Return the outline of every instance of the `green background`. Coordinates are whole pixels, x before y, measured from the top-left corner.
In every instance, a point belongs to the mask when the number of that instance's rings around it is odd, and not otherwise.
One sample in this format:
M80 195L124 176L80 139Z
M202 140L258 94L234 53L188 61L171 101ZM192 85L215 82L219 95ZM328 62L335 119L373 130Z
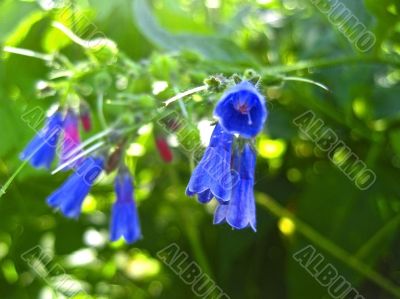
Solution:
M174 149L174 162L166 165L158 156L153 140L158 127L133 139L140 152L125 158L135 174L136 194L144 239L130 246L120 242L110 244L107 240L109 215L114 196L111 175L104 178L93 189L78 220L65 219L46 205L45 198L66 179L66 172L54 175L25 166L0 199L0 298L61 298L70 296L71 289L57 288L55 265L60 266L75 284L80 284L87 292L73 298L197 298L188 286L157 257L157 252L174 242L232 298L293 298L298 299L331 298L328 293L291 255L310 244L366 298L400 298L400 241L398 232L400 221L400 112L400 3L396 0L350 0L342 2L376 38L374 46L368 52L360 52L312 1L288 0L250 1L146 0L78 0L64 3L64 8L44 10L46 1L0 0L0 43L4 46L23 48L47 54L62 53L74 66L73 90L87 101L93 109L94 132L102 131L96 111L95 90L103 89L109 100L128 101L128 95L140 95L139 108L123 109L116 105L105 105L104 110L109 123L122 113L129 124L135 112L150 111L176 93L202 84L203 79L216 74L231 75L252 68L262 76L260 90L266 95L269 115L265 129L257 141L258 156L256 174L257 234L250 230L234 231L226 225L212 226L213 204L204 206L185 196L184 192L193 163L184 148L184 140ZM0 62L0 180L3 185L21 164L18 154L35 133L20 117L35 106L45 109L68 95L63 81L57 81L58 94L47 95L37 89L37 81L50 79L57 71L57 66L34 58L3 52ZM293 119L310 109L378 175L375 184L366 191L359 190L293 123ZM220 94L210 92L172 104L194 128L200 120L212 120L212 109ZM118 46L94 54L75 43L51 24L56 20L75 32L82 32L81 38L94 38L87 33L101 32ZM39 245L48 253L50 261L29 265L20 255ZM150 98L154 82L168 82L168 89ZM304 78L327 85L329 92L311 84L291 80L287 77ZM143 125L150 121L144 117L137 121ZM114 60L113 52L118 52L118 61Z

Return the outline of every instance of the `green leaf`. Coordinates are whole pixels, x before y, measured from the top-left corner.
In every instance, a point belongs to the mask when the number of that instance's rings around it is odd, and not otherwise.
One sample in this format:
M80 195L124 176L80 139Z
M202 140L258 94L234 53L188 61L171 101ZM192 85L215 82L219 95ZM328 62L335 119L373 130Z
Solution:
M191 50L199 53L208 59L217 61L234 63L246 65L251 65L254 63L253 59L242 51L236 44L225 38L214 36L204 36L185 34L172 34L163 29L159 24L151 11L151 10L146 0L133 0L133 13L139 30L153 43L160 47L170 51L174 51Z
M36 6L31 3L27 3L14 1L5 1L0 4L0 28L2 29L0 32L0 41L3 41L6 45L11 46L16 46L26 37L30 30L32 26L43 18L45 14L39 10L38 10ZM18 24L18 26L14 25Z

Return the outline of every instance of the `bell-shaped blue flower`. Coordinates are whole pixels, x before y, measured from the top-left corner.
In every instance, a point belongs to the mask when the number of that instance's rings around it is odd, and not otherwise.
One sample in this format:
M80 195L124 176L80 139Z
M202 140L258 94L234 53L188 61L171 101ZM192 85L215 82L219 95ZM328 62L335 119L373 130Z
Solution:
M79 129L78 116L72 110L68 110L65 117L64 122L64 126L61 151L60 156L60 165L74 158L82 152L76 150L76 148L80 146L80 136ZM79 160L71 165L70 164L70 168L75 167L82 161Z
M229 89L222 97L218 103L214 111L214 115L219 121L222 127L227 133L234 134L238 134L242 137L247 138L254 138L262 129L267 117L267 111L264 97L261 95L253 84L247 81L243 81Z
M60 112L56 112L48 118L45 125L37 134L26 147L20 155L20 160L29 160L29 162L33 167L38 168L43 167L49 169L53 160L55 156L58 139L61 132L62 132L63 126L62 116Z
M234 154L233 163L234 169L238 171L240 178L239 182L234 187L232 191L230 201L226 204L220 204L215 211L214 220L214 224L218 224L226 221L229 225L235 229L242 229L249 226L256 232L256 222L255 203L253 187L254 185L254 181L255 163L256 157L254 152L248 144L245 144L242 154L236 153Z
M103 158L97 157L89 157L83 161L71 176L66 181L62 186L48 197L47 200L48 205L61 211L67 218L77 218L80 214L83 201L88 194L95 181L102 171L104 166Z
M127 170L121 170L117 176L115 182L116 201L115 202L112 209L112 213L110 229L110 241L118 241L122 236L128 244L133 243L142 237L138 214L133 195L134 191L132 178Z
M202 158L195 169L194 169L186 190L186 195L191 196L197 194L200 202L207 203L215 196L218 200L223 202L229 200L230 194L232 187L231 162L231 150L233 139L233 135L226 133L218 123L213 131L210 142Z

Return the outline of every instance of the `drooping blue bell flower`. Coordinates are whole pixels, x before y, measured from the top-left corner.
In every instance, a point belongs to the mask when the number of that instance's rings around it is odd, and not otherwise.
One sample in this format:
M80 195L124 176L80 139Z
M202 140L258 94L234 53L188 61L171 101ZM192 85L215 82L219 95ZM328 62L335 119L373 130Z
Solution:
M76 150L76 148L80 146L80 141L79 124L78 117L73 110L68 110L65 117L64 121L64 125L63 136L61 146L60 160L59 165L63 164L74 158L82 152ZM79 161L73 163L70 168L76 167L82 160L77 160Z
M254 183L255 161L256 157L254 152L251 148L249 144L245 144L242 154L235 152L233 159L233 168L239 173L240 179L238 183L233 188L229 202L226 204L219 204L214 215L214 224L226 222L234 229L242 229L249 226L256 232L256 218L254 193L253 189Z
M234 180L231 173L231 149L234 136L225 132L219 124L217 124L214 129L208 146L201 160L193 171L186 190L186 193L189 197L197 194L200 202L205 203L209 202L214 196L218 200L223 202L229 200L230 194Z
M97 157L89 157L84 160L75 171L64 183L64 184L47 198L48 205L61 211L63 215L69 218L78 218L80 214L83 201L88 194L93 184L104 168L104 162L103 158Z
M117 176L115 180L115 184L116 200L112 209L112 215L110 227L110 241L118 241L122 236L128 244L133 243L142 237L140 224L137 210L134 199L134 190L131 176L127 170L122 170Z
M62 116L60 112L56 112L48 118L44 126L31 141L22 152L20 155L20 160L29 160L29 162L33 167L38 168L43 167L49 169L54 158L56 153L56 149L59 136L63 129L63 123Z
M247 81L243 81L227 90L218 103L214 111L214 115L219 121L224 131L231 134L238 134L242 137L247 138L254 138L262 129L267 117L267 111L264 97L259 92L253 84Z

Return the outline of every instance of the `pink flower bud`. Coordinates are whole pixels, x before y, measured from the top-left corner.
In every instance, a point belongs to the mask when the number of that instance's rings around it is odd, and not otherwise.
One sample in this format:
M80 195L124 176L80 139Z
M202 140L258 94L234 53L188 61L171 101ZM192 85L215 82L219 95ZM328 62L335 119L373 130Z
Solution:
M159 136L157 137L156 138L156 146L161 158L164 162L169 163L173 160L173 155L171 150L165 138L160 136Z
M90 109L88 105L89 104L83 103L80 107L80 120L82 124L82 126L85 132L89 132L91 130L92 126L90 113Z

